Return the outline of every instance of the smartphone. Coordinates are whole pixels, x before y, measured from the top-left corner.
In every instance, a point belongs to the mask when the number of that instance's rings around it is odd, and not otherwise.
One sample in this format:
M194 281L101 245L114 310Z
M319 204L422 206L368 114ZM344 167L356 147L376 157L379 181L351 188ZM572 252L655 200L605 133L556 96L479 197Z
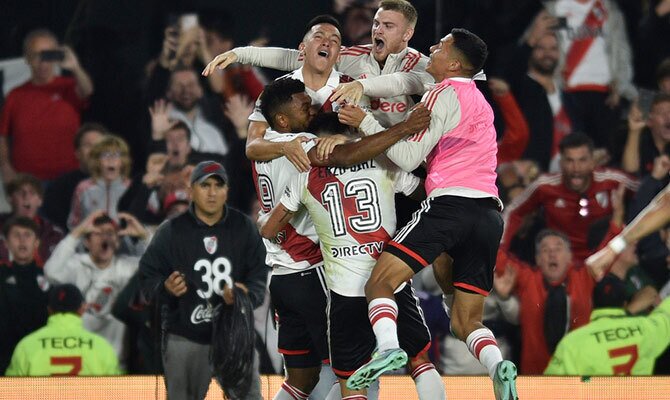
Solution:
M60 62L64 60L65 56L64 51L62 50L57 49L53 50L44 50L39 53L40 61L53 62Z
M568 29L568 24L567 17L563 17L565 16L561 17L557 17L556 20L557 20L557 24L554 28L558 30L563 29Z
M127 228L128 224L126 219L124 218L120 218L119 221L119 226L120 230L123 230Z
M197 26L198 24L198 19L197 14L193 13L194 14L183 14L180 18L180 28L182 32Z
M654 99L658 92L648 89L640 88L637 95L639 95L637 104L640 110L643 114L643 118L647 119Z

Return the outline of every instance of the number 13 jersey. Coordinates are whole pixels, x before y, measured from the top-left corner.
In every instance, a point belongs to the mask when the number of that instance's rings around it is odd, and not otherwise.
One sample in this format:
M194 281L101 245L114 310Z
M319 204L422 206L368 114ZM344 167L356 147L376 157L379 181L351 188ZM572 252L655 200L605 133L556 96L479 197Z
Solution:
M400 170L383 157L378 158L348 168L334 167L323 167L315 168L294 178L286 188L280 201L288 209L295 212L300 211L301 204L308 210L318 235L323 256L328 287L338 294L349 297L364 296L364 286L369 277L377 259L396 230L395 193L411 194L420 184L419 178Z

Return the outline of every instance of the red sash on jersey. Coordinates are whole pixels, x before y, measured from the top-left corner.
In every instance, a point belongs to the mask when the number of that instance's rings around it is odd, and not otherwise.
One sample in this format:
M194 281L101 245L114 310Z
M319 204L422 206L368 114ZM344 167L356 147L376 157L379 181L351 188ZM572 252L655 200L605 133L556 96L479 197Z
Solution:
M567 52L565 65L562 73L566 85L577 67L583 59L586 53L591 46L594 40L593 36L580 37L573 40ZM584 21L582 25L594 31L603 27L604 23L607 19L608 14L602 0L596 0Z
M558 113L554 116L553 123L553 140L551 152L552 159L559 151L559 144L562 139L567 135L571 133L572 129L571 121L565 109L562 104Z

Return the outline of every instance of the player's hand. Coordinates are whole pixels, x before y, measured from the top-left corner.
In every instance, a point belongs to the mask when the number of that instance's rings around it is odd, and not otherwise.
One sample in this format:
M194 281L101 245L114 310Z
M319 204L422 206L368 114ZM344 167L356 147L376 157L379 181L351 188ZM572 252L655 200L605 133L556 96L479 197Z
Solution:
M216 70L214 69L224 69L231 64L236 62L238 58L233 49L216 56L211 62L209 62L202 72L202 75L208 76Z
M331 98L331 102L337 102L342 103L344 102L357 105L363 95L363 85L357 81L347 83L341 84L333 90L333 94Z
M403 123L404 123L407 130L408 134L412 134L420 132L425 129L429 127L431 119L431 111L426 108L422 102L414 106L407 117Z
M510 266L507 266L504 271L503 274L494 276L494 288L496 293L501 299L505 300L509 298L514 288L516 283L517 275L516 269Z
M168 278L164 281L164 286L168 293L176 297L180 297L186 293L188 289L186 283L185 279L181 273L177 271L173 271Z
M283 145L281 150L283 155L292 163L299 172L307 172L311 167L309 158L303 148L301 143L312 140L303 136L300 136L288 142Z
M617 255L608 245L594 254L587 258L585 262L587 266L589 272L595 281L600 281L604 276L607 269L613 263L617 256Z
M151 118L152 139L156 141L163 140L166 132L176 125L180 121L170 118L170 114L172 110L172 103L160 98L159 100L155 101L153 107L149 106L149 111Z
M338 120L343 124L357 128L359 127L366 115L365 111L361 107L351 104L345 104L340 107L338 114Z
M317 159L322 160L328 159L330 155L333 151L336 146L344 143L348 142L350 138L344 135L337 134L329 136L320 138L317 139L316 151L317 153Z

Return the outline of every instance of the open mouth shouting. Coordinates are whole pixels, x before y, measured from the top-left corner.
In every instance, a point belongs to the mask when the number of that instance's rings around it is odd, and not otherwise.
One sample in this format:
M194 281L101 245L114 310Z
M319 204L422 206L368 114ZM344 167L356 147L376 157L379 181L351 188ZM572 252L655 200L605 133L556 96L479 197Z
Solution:
M378 38L374 38L373 43L375 52L377 52L378 53L383 51L385 47L385 42L383 39L376 37Z
M331 53L327 50L321 50L316 54L321 57L328 58L330 54Z

